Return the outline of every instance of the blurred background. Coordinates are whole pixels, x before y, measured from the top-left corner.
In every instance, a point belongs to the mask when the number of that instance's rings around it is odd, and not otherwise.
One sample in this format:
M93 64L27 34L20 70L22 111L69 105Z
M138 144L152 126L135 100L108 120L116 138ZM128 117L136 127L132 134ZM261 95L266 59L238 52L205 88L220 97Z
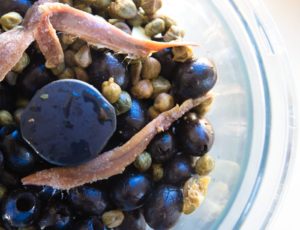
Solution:
M294 79L299 79L300 75L300 0L262 0L271 14L280 32L287 49L293 74L294 74ZM298 212L300 201L300 182L299 178L300 172L300 161L299 142L298 144L298 156L293 159L294 163L293 167L292 174L288 181L288 185L282 198L281 202L273 219L273 221L269 227L270 230L284 230L282 229L296 230L300 229L299 215ZM298 116L300 113L299 109L300 105L300 85L299 81L295 81L296 90L298 95ZM285 76L288 78L292 76Z

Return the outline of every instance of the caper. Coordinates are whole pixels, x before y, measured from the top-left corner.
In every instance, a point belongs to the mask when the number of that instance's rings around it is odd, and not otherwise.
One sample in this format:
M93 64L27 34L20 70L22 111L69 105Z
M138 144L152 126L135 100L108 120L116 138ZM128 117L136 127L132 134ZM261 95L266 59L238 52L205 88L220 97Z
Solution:
M67 50L67 52L66 50L64 54L65 62L66 66L71 67L72 67L76 66L75 57L75 52L72 50Z
M100 9L105 9L110 5L111 1L112 0L94 0L92 4L95 8Z
M160 62L156 59L152 57L148 57L143 61L142 74L142 78L151 80L156 78L158 77L161 70L161 66Z
M65 68L63 72L59 75L58 76L59 79L73 79L75 77L75 73L72 68L68 67L66 68Z
M0 184L0 203L3 199L4 198L5 198L7 191L7 189L4 185Z
M124 32L128 34L131 34L131 30L129 26L124 22L117 22L112 24Z
M208 154L207 154L202 157L201 157L196 161L195 170L197 174L201 176L209 174L214 168L215 164L215 162L213 158Z
M155 17L160 18L163 20L164 20L165 24L166 31L170 29L172 25L173 26L176 26L177 24L177 22L175 20L168 16L163 14L158 15Z
M85 45L83 46L82 46L74 56L74 59L77 65L83 68L85 68L89 66L92 62L92 58L89 46Z
M74 70L76 79L78 79L82 81L87 82L89 81L89 78L87 73L83 68L79 67L74 67L73 70Z
M159 77L153 80L152 81L153 91L153 95L155 98L158 94L162 93L167 92L171 89L171 83L166 79L160 76Z
M8 72L5 78L5 80L9 85L14 86L16 85L18 77L18 74L12 71Z
M120 86L116 83L115 83L113 78L111 78L107 81L104 81L102 84L102 93L105 98L111 103L113 103L117 102L120 96L122 91Z
M164 33L165 29L165 23L162 19L158 18L155 19L148 23L145 27L145 34L150 37L153 37L158 34L163 33Z
M159 10L162 6L162 0L141 0L140 3L140 7L142 7L146 13L146 14L150 15L154 15L158 9Z
M138 27L143 25L147 23L149 19L145 14L143 10L141 9L143 8L140 8L137 13L137 14L134 18L127 20L128 24L134 27Z
M14 111L14 119L19 125L21 118L21 116L24 110L24 108L20 108Z
M66 45L70 45L74 43L76 40L76 36L69 34L62 34L61 37L61 43Z
M132 0L116 0L116 1L111 3L109 7L109 12L112 18L118 18L129 19L134 18L137 14L137 10L136 6Z
M13 68L12 70L15 72L20 73L29 65L30 61L30 59L26 52L24 52L21 58Z
M173 58L174 61L179 62L185 62L193 59L193 51L191 47L189 46L178 46L180 47L176 47L172 48Z
M158 111L163 112L169 110L174 107L174 99L172 95L165 93L161 93L155 98L154 103L154 108Z
M200 118L204 117L206 114L210 109L214 99L214 97L209 97L208 99L203 102L198 106L194 108L194 110Z
M147 99L151 97L153 92L153 88L152 83L148 80L144 80L140 81L135 85L132 87L131 92L133 95L134 96L139 99Z
M73 51L77 52L80 48L86 44L86 42L78 38L75 40L76 41L72 43L71 48Z
M16 103L16 107L20 108L24 108L29 104L29 100L25 98L20 98L18 99L17 99Z
M77 4L73 4L73 7L80 10L84 11L91 14L92 12L92 11L91 7L83 3L75 3Z
M132 102L131 97L126 91L122 91L117 102L113 104L113 105L115 109L116 115L120 115L129 111L132 105Z
M111 210L113 211L108 211L103 214L102 216L102 220L105 225L109 228L115 228L121 225L124 219L124 215L122 211L120 210Z
M10 112L9 112L5 110L0 110L0 126L9 125L14 123L13 117Z
M132 62L129 68L129 71L132 85L135 85L140 81L142 69L142 61L139 60Z
M150 118L151 119L155 119L160 113L161 112L157 110L153 107L155 106L150 106L152 107L149 107L148 111L148 115Z
M71 6L73 5L73 0L59 0L59 2L67 4Z
M61 63L57 66L53 68L51 68L51 72L56 76L59 76L62 72L63 74L63 72L65 69L65 63L63 62Z
M142 153L138 156L134 162L134 166L141 172L145 172L146 171L151 167L152 161L151 155L147 152L144 152Z
M5 14L0 18L0 22L2 26L2 27L5 31L9 30L21 24L23 20L23 18L19 13L15 12L10 12Z
M152 164L152 168L151 166L152 172L152 177L155 182L159 181L163 178L164 174L164 170L162 164Z
M175 25L174 25L170 27L164 35L163 37L164 41L169 42L175 40L177 40L183 38L185 33L184 30L179 27Z

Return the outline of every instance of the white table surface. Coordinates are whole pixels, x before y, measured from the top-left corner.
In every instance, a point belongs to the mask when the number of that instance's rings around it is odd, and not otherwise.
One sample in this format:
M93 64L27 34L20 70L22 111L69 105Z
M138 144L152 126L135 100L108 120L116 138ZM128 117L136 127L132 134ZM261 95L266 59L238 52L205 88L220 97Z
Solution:
M264 1L274 20L280 32L287 49L291 65L295 78L299 79L300 74L300 0L261 0ZM270 230L300 230L300 218L299 214L300 198L300 144L298 144L298 153L293 163L292 172L288 181L284 194L271 223L269 227ZM300 115L300 80L296 83L297 91L296 89L298 100L298 115Z

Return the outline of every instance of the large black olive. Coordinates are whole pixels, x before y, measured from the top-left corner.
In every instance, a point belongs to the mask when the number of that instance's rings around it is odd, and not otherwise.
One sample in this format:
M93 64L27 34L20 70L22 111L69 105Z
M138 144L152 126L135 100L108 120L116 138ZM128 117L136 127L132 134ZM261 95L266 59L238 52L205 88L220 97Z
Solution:
M176 145L175 143L176 141L173 135L170 131L166 131L155 136L155 137L150 143L148 147L148 150L151 154L152 158L155 162L162 163L167 161L173 157L176 152Z
M0 12L0 16L1 16L6 13L13 11L17 12L23 15L23 17L30 6L31 8L31 4L32 5L30 0L2 0L1 3Z
M141 207L144 203L152 187L151 182L149 178L143 174L139 173L127 173L129 174L122 175L115 179L112 189L111 194L111 198L115 205L125 211L129 211L137 209Z
M125 65L113 54L110 52L102 52L94 51L92 57L93 61L91 65L89 66L87 70L90 80L89 82L93 85L99 90L101 90L101 87L102 83L112 77L117 84L124 90L127 88L129 81Z
M153 54L154 59L155 58L160 62L161 66L161 71L160 75L167 79L172 80L173 78L174 71L177 64L173 59L172 50L169 48L163 50Z
M185 156L178 156L169 162L168 162L165 169L164 178L165 182L169 184L181 186L182 185L190 178L193 172L193 169L191 165L191 159Z
M146 224L145 220L143 216L139 210L135 211L129 212L124 212L124 215L125 217L121 225L115 228L115 230L145 230L146 228Z
M129 139L147 124L147 115L146 106L140 101L136 99L132 99L132 105L129 111L117 117L117 128L118 132L120 135L124 140L128 140Z
M167 185L162 185L156 188L148 199L143 208L144 212L144 216L146 221L151 228L156 229L168 229L174 226L178 220L181 214L183 206L183 196L182 191L178 188L173 186Z
M211 148L213 144L214 140L214 134L213 127L207 119L200 119L195 116L191 116L187 115L181 119L176 127L176 136L180 147L183 152L195 156L202 156L208 152Z
M216 82L217 78L216 68L213 63L209 60L205 58L202 58L195 61L191 61L186 63L179 64L174 74L174 78L173 82L175 94L178 101L182 101L191 98L196 98L202 96L212 89Z
M91 85L78 80L71 80L59 80L47 85L37 92L21 115L21 129L23 137L38 154L49 163L60 165L76 165L95 158L105 146L110 137L112 136L116 128L116 118L115 111L112 105Z

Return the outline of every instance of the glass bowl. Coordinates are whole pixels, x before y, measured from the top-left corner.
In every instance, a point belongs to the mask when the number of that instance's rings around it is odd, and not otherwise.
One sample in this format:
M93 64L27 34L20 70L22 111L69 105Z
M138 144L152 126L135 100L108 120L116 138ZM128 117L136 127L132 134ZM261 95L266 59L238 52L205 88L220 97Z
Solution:
M162 11L176 19L181 26L186 29L186 36L185 40L199 43L200 47L196 49L197 56L207 56L215 61L219 75L219 79L215 88L216 99L208 118L214 126L216 136L214 145L211 153L216 159L216 167L212 174L212 182L209 187L207 198L199 209L191 215L183 215L175 229L239 229L242 225L247 229L263 229L268 223L281 194L288 174L294 151L295 135L295 109L291 73L284 49L274 26L262 4L258 1L234 0L165 0Z

